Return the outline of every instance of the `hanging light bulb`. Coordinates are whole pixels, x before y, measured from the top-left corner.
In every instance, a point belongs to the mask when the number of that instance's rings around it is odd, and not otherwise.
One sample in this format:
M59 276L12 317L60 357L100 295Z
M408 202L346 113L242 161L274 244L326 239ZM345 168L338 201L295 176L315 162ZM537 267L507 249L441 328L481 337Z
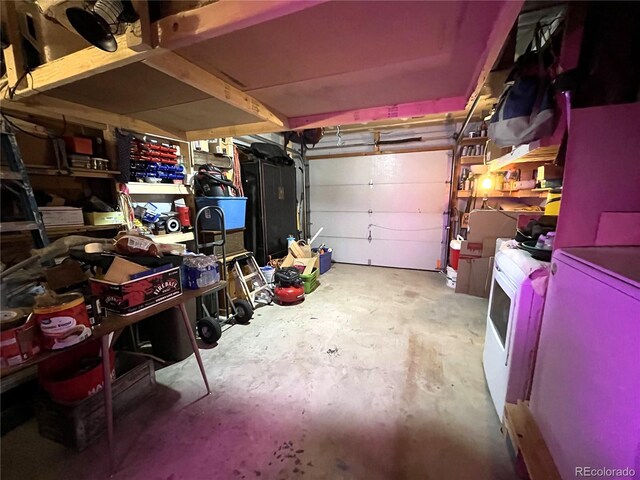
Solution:
M491 177L487 176L482 180L481 185L482 189L487 191L491 189L493 183Z

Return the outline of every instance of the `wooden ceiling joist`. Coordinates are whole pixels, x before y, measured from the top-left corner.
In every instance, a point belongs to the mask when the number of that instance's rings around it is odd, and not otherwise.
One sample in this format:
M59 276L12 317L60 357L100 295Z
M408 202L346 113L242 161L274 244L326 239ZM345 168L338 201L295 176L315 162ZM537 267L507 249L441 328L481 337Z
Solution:
M155 23L160 47L173 50L184 46L203 41L307 9L326 2L328 0L245 0L241 1L233 0L220 0L204 6L166 17Z
M2 109L9 112L13 111L54 118L67 117L74 120L103 124L141 133L146 133L181 140L186 140L186 132L168 130L145 121L122 115L51 97L44 95L38 95L21 101L2 101Z
M256 123L245 124L226 127L222 127L207 129L190 131L186 132L187 140L192 141L229 137L250 135L251 134L257 134L278 132L284 130L269 122L254 122Z
M466 101L462 96L458 98L449 98L438 100L400 104L356 110L312 115L311 116L290 118L289 123L291 129L314 128L347 124L355 124L381 120L420 117L434 113L458 111L463 109Z
M161 55L146 59L143 63L211 96L274 125L276 129L281 128L286 129L285 121L272 112L262 103L200 67L173 52L168 52Z
M55 88L139 61L163 52L159 49L147 49L138 51L128 48L126 34L116 37L118 48L114 53L106 52L93 46L70 54L37 67L28 76L28 87L22 88L15 92L15 98L23 98Z

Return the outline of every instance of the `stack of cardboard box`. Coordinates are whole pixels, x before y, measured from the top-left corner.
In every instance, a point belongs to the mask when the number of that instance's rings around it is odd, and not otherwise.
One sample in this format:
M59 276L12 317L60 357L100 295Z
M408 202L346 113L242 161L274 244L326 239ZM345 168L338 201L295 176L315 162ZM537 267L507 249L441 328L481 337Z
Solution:
M488 298L491 285L491 277L497 238L514 238L517 225L526 225L531 218L539 217L541 215L514 211L490 210L474 210L469 215L469 227L467 239L462 242L459 264L457 274L456 293L461 293Z

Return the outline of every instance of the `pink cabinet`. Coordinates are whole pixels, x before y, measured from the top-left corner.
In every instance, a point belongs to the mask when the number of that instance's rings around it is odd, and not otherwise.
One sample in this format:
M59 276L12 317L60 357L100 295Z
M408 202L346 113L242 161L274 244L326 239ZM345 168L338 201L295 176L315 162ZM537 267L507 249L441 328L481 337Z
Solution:
M575 467L632 468L640 476L640 247L615 248L591 247L561 249L554 253L551 269L552 273L546 299L530 403L530 408L564 480L576 478ZM624 478L615 475L606 478Z

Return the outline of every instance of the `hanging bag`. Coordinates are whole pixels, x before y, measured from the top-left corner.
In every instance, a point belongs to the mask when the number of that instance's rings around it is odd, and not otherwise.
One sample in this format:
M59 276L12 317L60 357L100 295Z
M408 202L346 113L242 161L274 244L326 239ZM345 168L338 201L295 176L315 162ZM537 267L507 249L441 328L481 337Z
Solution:
M488 137L500 147L514 146L529 143L542 137L551 135L554 131L557 121L557 117L554 99L554 92L544 60L544 52L542 46L542 30L539 24L535 28L533 39L524 54L519 57L513 70L507 80L508 85L499 100L495 111L488 128ZM536 52L532 49L534 42L536 46ZM552 42L548 41L548 51Z

